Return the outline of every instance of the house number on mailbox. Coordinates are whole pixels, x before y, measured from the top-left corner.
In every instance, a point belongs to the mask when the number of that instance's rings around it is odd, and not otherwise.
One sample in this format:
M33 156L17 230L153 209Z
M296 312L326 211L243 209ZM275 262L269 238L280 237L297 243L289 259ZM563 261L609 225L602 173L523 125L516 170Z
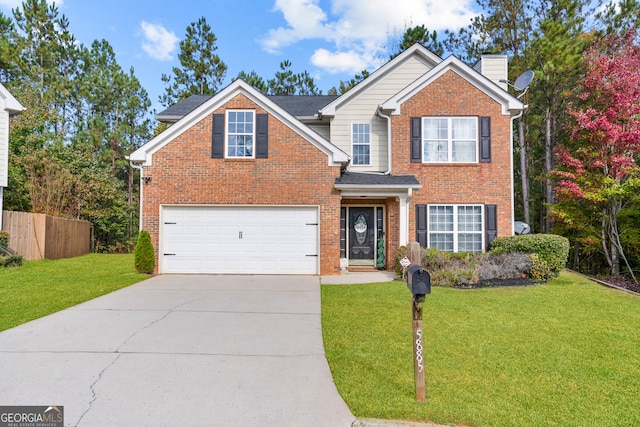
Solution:
M242 239L243 237L243 232L241 231L239 231L239 239Z

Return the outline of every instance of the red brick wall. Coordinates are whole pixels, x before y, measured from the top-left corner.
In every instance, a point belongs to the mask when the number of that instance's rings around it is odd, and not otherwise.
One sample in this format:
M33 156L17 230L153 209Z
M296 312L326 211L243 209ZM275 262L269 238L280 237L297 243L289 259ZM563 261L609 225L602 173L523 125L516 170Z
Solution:
M509 115L502 115L501 105L466 81L453 71L448 71L401 106L401 116L392 116L393 164L393 175L414 175L422 185L421 190L414 190L409 211L410 215L409 241L416 240L415 220L415 205L435 203L466 204L496 204L498 208L498 236L512 235L512 173L510 156L511 144L511 121ZM410 163L410 118L421 116L491 116L491 163L463 164L459 165Z
M320 274L335 274L339 272L340 195L334 188L335 178L339 176L340 167L328 167L328 159L326 155L273 116L269 116L269 151L267 159L211 159L212 116L209 115L152 155L152 166L145 168L144 174L151 177L151 182L143 186L143 228L150 232L157 256L160 204L240 204L291 205L320 205ZM224 113L226 109L253 109L257 114L268 113L243 95L238 95L214 113Z

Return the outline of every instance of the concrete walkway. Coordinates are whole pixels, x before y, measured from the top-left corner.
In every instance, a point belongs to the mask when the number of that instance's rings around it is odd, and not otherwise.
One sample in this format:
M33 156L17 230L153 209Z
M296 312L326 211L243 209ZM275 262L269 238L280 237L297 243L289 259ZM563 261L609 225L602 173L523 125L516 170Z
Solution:
M65 424L75 426L297 426L347 427L356 421L335 388L325 357L321 334L319 277L298 276L191 276L167 275L153 278L105 296L0 333L0 405L64 405Z

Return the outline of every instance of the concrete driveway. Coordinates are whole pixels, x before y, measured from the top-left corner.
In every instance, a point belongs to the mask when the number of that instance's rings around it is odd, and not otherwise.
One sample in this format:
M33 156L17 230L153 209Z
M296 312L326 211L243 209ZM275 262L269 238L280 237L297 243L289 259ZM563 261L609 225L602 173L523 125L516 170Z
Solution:
M355 420L335 388L325 357L321 334L319 277L305 276L194 276L169 275L159 276L88 302L0 333L0 405L64 405L65 425L110 427L115 426L350 426Z

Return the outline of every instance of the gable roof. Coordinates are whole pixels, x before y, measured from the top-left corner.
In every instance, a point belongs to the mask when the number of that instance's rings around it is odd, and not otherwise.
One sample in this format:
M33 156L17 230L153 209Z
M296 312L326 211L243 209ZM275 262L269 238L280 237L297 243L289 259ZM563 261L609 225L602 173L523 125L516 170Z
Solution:
M294 116L276 103L241 79L237 79L220 92L206 100L192 110L167 129L133 152L129 157L131 162L147 165L152 164L152 155L201 120L210 115L216 110L238 95L242 94L272 115L328 156L328 163L331 167L345 164L349 160L349 156L344 152L305 125ZM195 103L202 99L193 99Z
M450 56L381 105L381 108L386 111L390 111L394 114L400 114L400 110L401 104L412 97L418 92L436 80L448 71L453 71L480 90L498 102L502 105L502 113L506 115L519 112L525 108L525 105L518 99L497 85L488 78L466 64L453 55Z
M435 66L443 61L441 58L420 44L416 43L382 66L369 75L370 76L360 82L354 87L321 110L322 116L334 116L339 108L358 96L376 83L382 80L392 72L403 66L409 60L416 57L432 66Z
M213 97L213 95L191 95L186 99L176 103L156 115L156 120L163 122L174 122L178 121L205 102Z
M25 107L22 106L5 87L0 82L0 97L2 100L4 109L10 113L10 114L14 114L19 113L25 110Z
M338 95L265 95L276 104L294 116L300 119L308 119L317 118L318 111L338 97ZM190 97L171 106L156 115L157 121L174 123L181 119L195 109L213 97L213 95L191 95Z
M340 96L337 95L269 95L268 98L293 115L301 119L317 117L319 111L324 107Z

